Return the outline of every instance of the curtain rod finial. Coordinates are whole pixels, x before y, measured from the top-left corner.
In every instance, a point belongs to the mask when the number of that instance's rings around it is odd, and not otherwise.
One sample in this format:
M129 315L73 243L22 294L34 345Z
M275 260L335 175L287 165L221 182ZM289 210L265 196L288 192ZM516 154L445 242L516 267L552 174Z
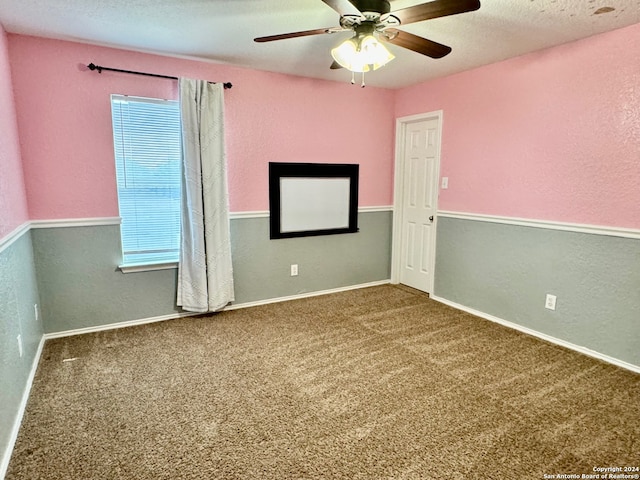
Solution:
M91 64L87 65L88 68L93 71L96 70L98 70L98 73L101 73L102 71L102 67L98 66L93 63L89 63Z

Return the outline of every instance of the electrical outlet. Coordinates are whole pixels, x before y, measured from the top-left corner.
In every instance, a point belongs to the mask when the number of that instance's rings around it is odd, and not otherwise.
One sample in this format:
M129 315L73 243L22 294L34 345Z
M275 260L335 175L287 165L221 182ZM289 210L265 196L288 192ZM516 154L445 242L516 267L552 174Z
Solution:
M552 310L555 310L557 297L556 296L551 294L547 294L546 297L545 304L545 308Z
M291 264L290 271L290 275L293 276L298 276L298 265L296 264Z
M39 319L39 311L38 304L34 304L34 308L35 320L38 321Z
M17 337L18 346L19 356L22 357L23 355L23 348L21 335L19 334Z
M442 177L442 181L441 188L444 189L448 189L448 177Z

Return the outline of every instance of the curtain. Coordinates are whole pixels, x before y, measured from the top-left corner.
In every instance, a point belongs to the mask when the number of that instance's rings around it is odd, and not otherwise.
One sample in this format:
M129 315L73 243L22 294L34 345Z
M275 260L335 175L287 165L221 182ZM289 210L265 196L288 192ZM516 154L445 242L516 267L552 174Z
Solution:
M222 84L211 84L206 81L181 78L179 82L179 90L182 130L183 167L182 180L182 209L181 213L182 229L180 259L178 274L177 304L184 310L195 312L205 312L219 310L234 299L234 288L231 255L226 158L224 142L224 101Z

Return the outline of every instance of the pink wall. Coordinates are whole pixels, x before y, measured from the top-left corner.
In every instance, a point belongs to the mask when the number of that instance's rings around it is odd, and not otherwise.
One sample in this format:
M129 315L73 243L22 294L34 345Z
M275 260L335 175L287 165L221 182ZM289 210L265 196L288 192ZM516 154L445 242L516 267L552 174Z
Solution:
M28 220L27 207L23 177L15 112L14 98L9 64L7 36L4 29L0 23L0 160L0 239Z
M360 206L387 205L392 204L393 146L393 91L373 88L359 89L347 83L329 82L244 69L221 65L18 35L9 35L9 48L20 131L30 217L36 219L82 218L118 215L109 98L110 93L177 99L177 82L109 72L98 73L86 70L83 66L91 62L105 66L171 75L232 82L234 86L225 96L231 211L268 210L268 161L360 163Z
M439 209L446 210L640 229L640 24L404 89L398 93L395 112L397 117L438 110L444 111L441 175L449 177L449 189L440 191Z
M100 75L82 68L91 61L108 66L233 82L235 87L226 93L227 141L232 211L268 210L267 169L268 161L357 162L361 164L361 206L392 204L394 105L396 117L443 109L444 115L441 175L449 177L449 189L441 192L439 209L640 229L640 62L640 24L620 30L454 75L395 92L376 88L359 89L349 85L73 43L9 34L9 49L30 218L43 219L117 216L117 206L110 120L109 93L176 98L176 82L106 72ZM3 167L0 211L5 231L25 219L19 184L19 151L11 135L2 144ZM0 59L1 96L11 98L6 57ZM2 113L3 131L16 131L11 115ZM5 157L14 163L10 175L4 174Z

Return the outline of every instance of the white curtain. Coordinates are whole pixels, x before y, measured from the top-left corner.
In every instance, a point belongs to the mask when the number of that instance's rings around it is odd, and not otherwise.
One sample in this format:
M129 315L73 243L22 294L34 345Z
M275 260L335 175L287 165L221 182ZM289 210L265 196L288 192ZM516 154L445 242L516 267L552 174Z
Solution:
M224 111L223 84L210 84L206 81L180 78L179 89L182 129L183 157L182 200L182 234L180 260L178 274L177 304L185 310L195 312L217 311L235 299L231 255L226 158L224 142Z

